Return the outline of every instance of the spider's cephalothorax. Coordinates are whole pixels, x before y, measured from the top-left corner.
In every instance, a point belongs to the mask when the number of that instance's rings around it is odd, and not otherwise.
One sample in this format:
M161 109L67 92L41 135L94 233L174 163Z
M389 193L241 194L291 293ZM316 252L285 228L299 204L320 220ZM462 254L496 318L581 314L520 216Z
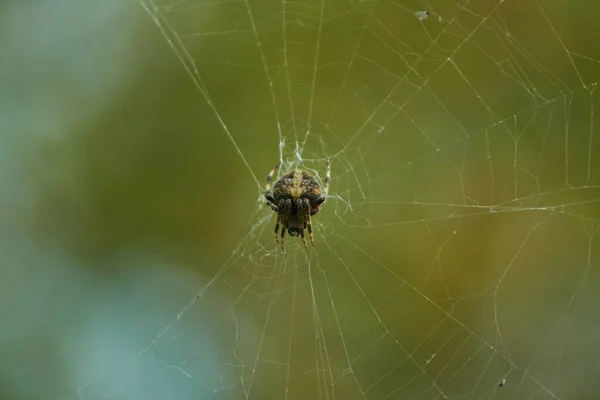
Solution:
M330 163L328 159L327 169L323 191L314 177L303 171L297 170L289 172L279 178L275 183L271 193L271 180L280 163L273 168L267 177L265 196L268 204L277 214L277 221L275 227L275 236L277 241L281 243L282 251L284 247L284 238L286 230L292 236L300 236L305 247L304 230L308 229L310 240L314 244L310 217L318 212L327 198L330 178ZM281 228L280 238L278 235L280 224Z

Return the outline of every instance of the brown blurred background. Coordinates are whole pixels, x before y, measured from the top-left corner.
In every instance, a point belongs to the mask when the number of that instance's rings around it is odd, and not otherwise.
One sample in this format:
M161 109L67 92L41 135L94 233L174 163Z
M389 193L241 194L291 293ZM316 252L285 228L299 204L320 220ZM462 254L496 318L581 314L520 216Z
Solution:
M6 1L0 14L0 352L0 399L600 399L599 237L600 151L597 84L600 76L597 24L600 8L595 2L538 1L329 1L321 2L213 1ZM314 220L316 246L305 252L297 238L288 238L284 255L272 236L276 216L263 204L264 179L276 161L284 161L282 169L304 168L323 180L328 156L332 162L330 198Z

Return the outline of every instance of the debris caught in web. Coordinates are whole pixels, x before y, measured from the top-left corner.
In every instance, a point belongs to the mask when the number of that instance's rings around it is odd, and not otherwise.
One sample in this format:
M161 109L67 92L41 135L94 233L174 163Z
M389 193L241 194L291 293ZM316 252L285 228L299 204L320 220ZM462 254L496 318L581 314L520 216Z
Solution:
M421 21L427 18L428 18L431 13L430 11L417 11L416 13L415 11L415 16Z

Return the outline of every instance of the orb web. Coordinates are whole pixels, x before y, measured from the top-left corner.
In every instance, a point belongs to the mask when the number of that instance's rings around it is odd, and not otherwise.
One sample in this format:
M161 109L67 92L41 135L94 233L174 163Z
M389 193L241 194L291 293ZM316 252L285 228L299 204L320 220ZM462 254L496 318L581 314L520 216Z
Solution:
M593 399L600 396L600 325L597 316L600 174L597 110L600 52L589 44L599 7L528 0L423 1L393 0L277 2L224 0L139 1L199 95L198 107L208 108L238 161L235 172L256 183L255 211L248 219L248 229L219 270L148 342L125 371L113 372L80 386L77 396L83 399L167 398L266 399ZM329 200L313 221L316 245L305 252L297 238L287 238L285 254L280 251L273 234L275 215L264 203L264 177L277 161L283 162L279 174L301 167L323 182L327 158L333 163ZM257 150L251 135L265 128L270 139ZM231 102L239 102L238 113L229 112Z

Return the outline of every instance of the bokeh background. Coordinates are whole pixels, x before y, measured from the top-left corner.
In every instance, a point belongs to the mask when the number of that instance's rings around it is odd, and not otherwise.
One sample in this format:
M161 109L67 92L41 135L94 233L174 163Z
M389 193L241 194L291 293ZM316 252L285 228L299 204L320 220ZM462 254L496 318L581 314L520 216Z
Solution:
M4 1L0 22L0 399L600 399L600 275L599 269L600 174L599 101L600 59L597 24L600 4L590 1L448 1L374 0L277 2L249 0ZM306 251L290 237L282 254L272 235L275 218L262 199L265 176L278 160L284 170L303 168L323 180L327 157L333 162L330 198L315 219L315 246Z

